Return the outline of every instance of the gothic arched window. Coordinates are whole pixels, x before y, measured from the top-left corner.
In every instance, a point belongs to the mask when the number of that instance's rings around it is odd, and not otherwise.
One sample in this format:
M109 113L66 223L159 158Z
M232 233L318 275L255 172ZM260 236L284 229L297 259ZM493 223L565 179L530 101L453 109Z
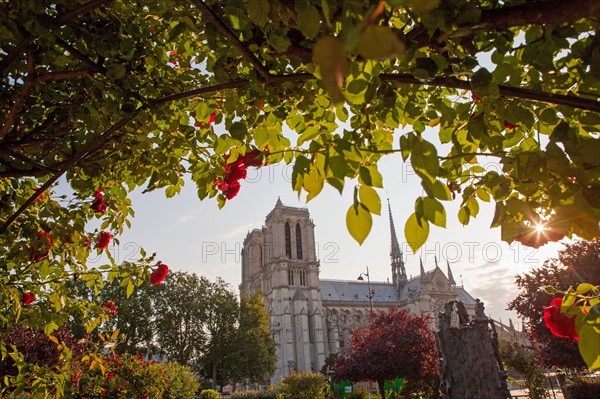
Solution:
M296 251L297 259L301 259L303 258L302 245L301 228L299 224L297 222L296 227Z
M287 258L291 258L291 233L290 226L288 222L286 222L285 227L285 244L286 256Z

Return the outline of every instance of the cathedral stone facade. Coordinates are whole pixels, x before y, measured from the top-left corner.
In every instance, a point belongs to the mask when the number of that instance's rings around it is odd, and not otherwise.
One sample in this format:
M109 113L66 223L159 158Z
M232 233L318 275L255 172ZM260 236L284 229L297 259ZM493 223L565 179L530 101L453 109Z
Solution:
M448 263L447 274L443 273L436 261L432 270L426 271L421 261L419 276L408 280L401 250L397 238L389 205L391 236L391 282L319 279L319 261L316 256L314 226L308 209L284 206L279 199L275 207L267 216L263 227L249 232L244 241L242 252L242 282L240 289L242 295L251 295L262 291L267 311L270 316L272 336L276 344L277 366L271 382L277 382L283 377L295 371L320 371L328 355L337 353L349 343L349 330L364 320L371 310L386 310L393 306L406 309L411 313L431 315L433 329L437 320L436 314L442 310L445 302L458 299L464 303L471 314L474 310L476 300L455 282Z

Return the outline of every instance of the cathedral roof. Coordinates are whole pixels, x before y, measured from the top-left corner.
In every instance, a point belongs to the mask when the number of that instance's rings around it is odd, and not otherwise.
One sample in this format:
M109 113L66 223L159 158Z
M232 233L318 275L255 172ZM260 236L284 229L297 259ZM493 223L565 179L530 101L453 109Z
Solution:
M461 287L457 287L456 290L460 301L461 301L466 304L470 304L474 305L476 302L475 298L472 297L465 289Z
M368 283L351 280L324 280L320 280L321 296L321 301L365 302L369 301ZM397 302L398 300L396 289L393 284L382 282L370 282L371 289L374 293L372 300L374 303L379 302Z

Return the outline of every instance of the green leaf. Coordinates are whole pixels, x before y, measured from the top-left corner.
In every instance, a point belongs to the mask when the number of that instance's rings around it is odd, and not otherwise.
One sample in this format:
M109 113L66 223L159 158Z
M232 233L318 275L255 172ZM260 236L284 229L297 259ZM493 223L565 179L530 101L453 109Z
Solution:
M237 121L233 123L232 124L229 129L229 132L232 137L237 140L243 141L245 137L248 130L246 124L243 122Z
M438 180L436 180L433 185L433 195L437 198L441 200L446 201L452 200L452 196L450 191L446 184Z
M459 221L462 225L466 225L469 223L470 217L470 211L468 207L464 206L459 209L458 215L458 219Z
M415 139L413 145L411 153L411 163L415 171L421 178L429 180L433 185L439 172L439 163L436 149L434 145L419 137Z
M579 294L584 294L588 292L589 291L595 291L596 289L597 288L593 285L589 283L582 283L577 286L576 293Z
M358 41L357 48L358 54L367 59L385 60L394 57L402 56L406 50L406 45L404 41L400 39L396 33L386 26L368 25L361 33Z
M126 75L126 71L125 67L121 64L114 64L107 69L107 77L114 80L122 79Z
M543 288L546 293L550 295L554 295L556 293L556 289L554 287L550 286L545 286L547 287L543 287Z
M343 43L340 39L330 36L325 36L318 41L313 49L313 61L320 67L321 80L322 84L334 103L342 102L345 99L341 89L344 79L344 70L347 62L345 53Z
M421 246L425 243L428 237L429 233L429 222L421 220L421 224L420 225L415 213L413 213L408 219L405 225L405 229L404 230L406 239L413 252L416 253Z
M369 234L372 227L372 218L371 214L363 204L359 203L356 205L351 205L346 214L346 222L347 228L352 237L361 245Z
M600 328L588 323L583 323L577 332L579 336L578 346L580 353L590 370L594 370L600 368ZM600 323L599 319L596 324Z
M259 26L263 27L269 19L270 4L268 0L245 0L246 10L251 21L252 21Z
M370 165L368 166L361 166L359 169L359 182L367 185L373 187L383 188L383 181L382 176L378 170L376 165Z
M126 297L129 298L132 294L134 290L134 286L132 282L130 280L127 285L126 292Z
M381 214L381 201L379 196L376 190L369 186L365 185L361 185L359 188L359 192L360 202L365 205L365 206L371 213L379 215Z
M423 212L426 219L435 225L444 228L446 227L446 214L444 206L440 202L433 198L425 197L423 200Z
M317 34L319 30L320 22L320 16L316 8L305 0L297 1L295 6L297 17L297 25L299 29L307 39L313 39Z
M308 193L306 201L309 201L314 198L320 193L323 188L324 184L324 178L320 174L317 168L314 166L312 166L308 174L303 175L303 187Z

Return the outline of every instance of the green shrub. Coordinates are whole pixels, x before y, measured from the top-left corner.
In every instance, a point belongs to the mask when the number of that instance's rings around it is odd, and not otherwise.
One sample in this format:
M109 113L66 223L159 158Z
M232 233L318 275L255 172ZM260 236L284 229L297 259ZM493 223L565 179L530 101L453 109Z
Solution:
M126 354L107 357L103 358L104 374L96 364L90 369L93 363L84 367L72 377L66 390L66 396L73 399L102 399L106 398L117 399L141 398L152 399L161 399L168 385L168 378L161 364L147 363L142 355L135 356Z
M200 389L200 384L190 367L181 365L181 364L174 362L164 363L163 366L169 378L169 384L163 396L163 399L194 399L198 390Z
M566 399L579 399L600 398L600 377L589 377L584 379L579 379L568 383L565 390L566 395Z
M279 392L283 395L284 399L327 399L329 387L325 376L319 373L305 372L296 372L285 377L281 382Z
M369 399L368 394L365 392L354 392L345 397L345 399Z
M218 391L210 389L205 389L207 390L202 390L200 393L200 399L221 399L221 395Z
M273 390L266 390L264 391L251 391L239 392L233 393L230 397L230 399L282 399L283 397L279 395L277 391Z

